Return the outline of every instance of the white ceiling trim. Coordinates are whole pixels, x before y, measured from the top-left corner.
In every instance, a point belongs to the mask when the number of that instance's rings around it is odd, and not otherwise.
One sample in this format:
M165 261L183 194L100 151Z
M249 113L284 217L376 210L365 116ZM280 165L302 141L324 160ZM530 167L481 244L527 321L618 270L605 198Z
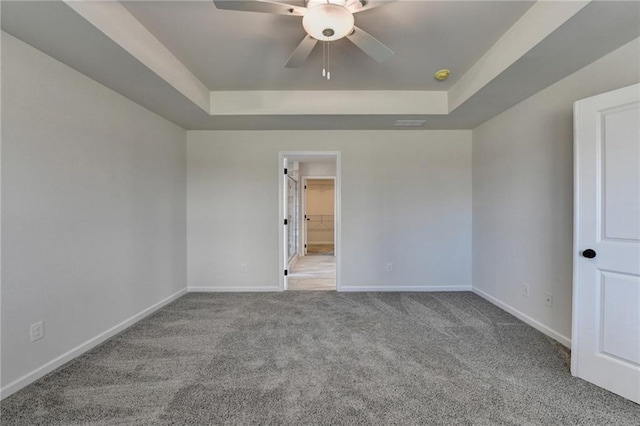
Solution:
M209 114L210 108L210 90L151 33L118 1L78 1L64 0L67 5L164 80L185 96L185 97Z
M343 90L323 91L217 91L211 92L211 115L375 115L423 115L448 115L448 99L446 91L347 91Z
M561 26L588 4L591 0L584 1L580 0L562 2L539 0L508 30L448 91L448 100L450 111L453 111L502 73L533 48Z

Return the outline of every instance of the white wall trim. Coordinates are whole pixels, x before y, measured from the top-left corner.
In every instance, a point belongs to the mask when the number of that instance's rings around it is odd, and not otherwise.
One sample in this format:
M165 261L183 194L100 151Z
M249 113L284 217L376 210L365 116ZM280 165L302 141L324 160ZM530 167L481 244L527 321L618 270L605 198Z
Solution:
M339 291L346 292L448 292L472 291L472 286L343 286Z
M188 287L188 293L219 292L281 292L282 290L279 286L265 287L260 286L246 287L234 287L228 286L226 287Z
M183 289L175 293L149 307L111 328L103 332L61 355L49 362L3 387L0 391L0 399L4 399L14 393L44 376L93 348L151 314L187 293L187 289Z
M408 115L413 114L436 115L445 115L449 112L447 91L421 91L417 90L395 91L371 90L293 90L258 91L242 90L238 91L210 91L210 115L303 115L328 114L332 115L353 114L387 114Z
M571 339L565 336L532 318L483 291L473 286L472 291L476 294L509 313L537 330L559 342L559 343L568 348L571 348Z

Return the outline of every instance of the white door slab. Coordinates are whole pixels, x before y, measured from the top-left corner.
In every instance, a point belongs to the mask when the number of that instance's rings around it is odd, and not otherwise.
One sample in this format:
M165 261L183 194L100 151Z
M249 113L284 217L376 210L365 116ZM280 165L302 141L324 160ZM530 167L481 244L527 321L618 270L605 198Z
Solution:
M575 136L575 192L572 374L640 404L640 85L634 85L579 101L574 104Z

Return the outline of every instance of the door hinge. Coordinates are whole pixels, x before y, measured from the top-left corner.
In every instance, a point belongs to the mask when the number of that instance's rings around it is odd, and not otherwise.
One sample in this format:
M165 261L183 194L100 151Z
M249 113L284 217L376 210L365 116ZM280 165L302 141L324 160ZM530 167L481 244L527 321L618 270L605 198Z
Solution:
M287 276L288 274L288 270L285 269L284 272L284 276Z
M304 187L305 191L307 188L306 184Z
M288 221L285 217L284 221L284 225L287 225L288 223Z
M287 168L284 168L284 175L287 175L288 171L287 172Z
M306 245L305 243L304 248L307 248L307 244Z

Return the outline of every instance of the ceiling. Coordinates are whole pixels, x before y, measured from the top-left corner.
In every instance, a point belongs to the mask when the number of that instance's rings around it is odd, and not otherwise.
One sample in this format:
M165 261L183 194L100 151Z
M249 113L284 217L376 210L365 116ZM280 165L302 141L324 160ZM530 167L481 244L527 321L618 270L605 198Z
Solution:
M532 2L475 1L425 2L413 1L391 3L356 15L356 24L380 40L395 52L392 59L379 64L369 57L345 38L331 43L331 62L332 80L322 79L322 46L318 43L303 67L296 69L283 67L290 55L305 35L301 17L257 13L217 10L213 2L129 1L123 5L211 90L446 90L531 6ZM434 79L433 74L443 67L455 71L449 81L441 83Z
M393 124L398 119L423 119L428 129L469 129L628 42L640 36L640 3L625 1L561 2L489 1L397 1L357 14L355 23L394 50L394 56L379 65L346 39L331 43L331 81L321 78L322 50L319 43L302 67L291 69L283 66L304 35L300 17L220 10L210 0L184 1L130 1L124 2L2 1L2 29L186 129L251 130L400 129ZM437 82L432 73L441 68L451 68L450 80Z

